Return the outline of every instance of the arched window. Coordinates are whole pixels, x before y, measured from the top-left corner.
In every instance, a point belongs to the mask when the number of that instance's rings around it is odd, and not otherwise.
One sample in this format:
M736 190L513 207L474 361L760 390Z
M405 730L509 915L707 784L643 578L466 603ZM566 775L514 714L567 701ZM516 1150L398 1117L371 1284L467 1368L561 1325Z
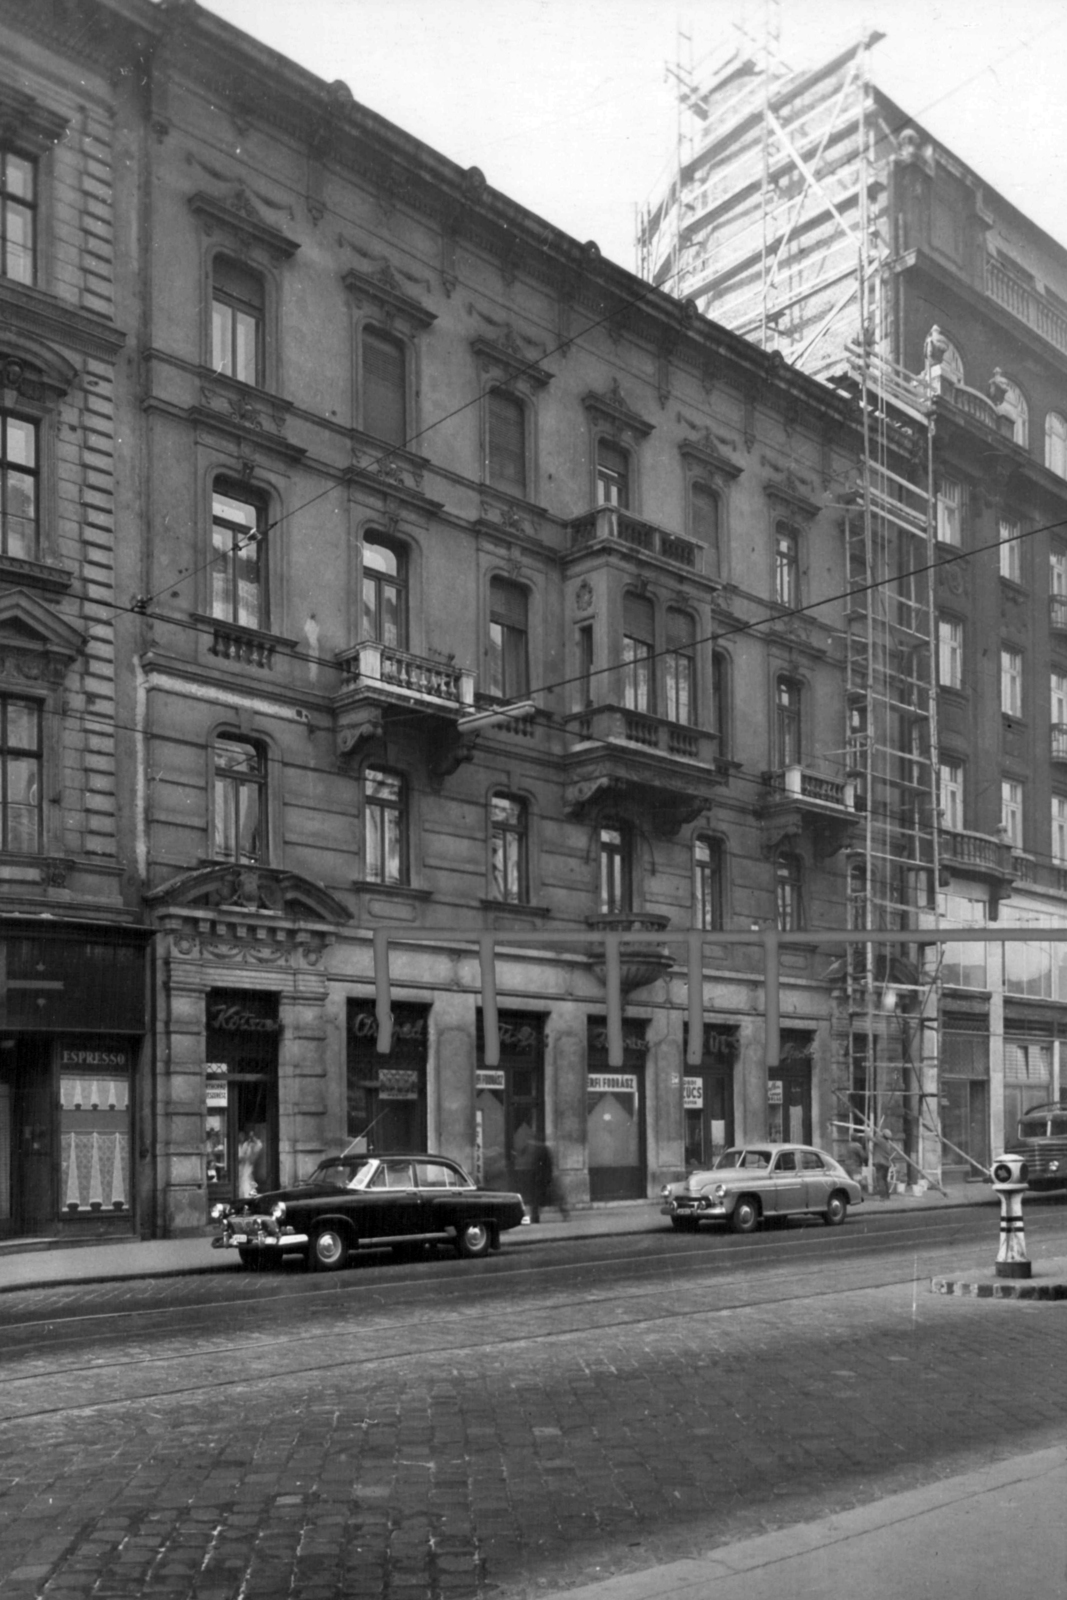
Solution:
M1003 377L998 368L999 384L1002 388L1004 398L1002 402L1010 411L1012 418L1014 442L1024 448L1029 448L1029 414L1027 401L1020 388L1011 380Z
M654 609L652 601L628 590L623 597L623 637L622 661L623 703L627 709L648 714L654 710L653 674L654 659Z
M527 490L526 447L526 412L523 402L500 388L490 390L487 399L487 479L490 484L516 496L525 498Z
M264 380L264 359L265 291L262 276L242 263L225 256L215 256L212 265L212 366L214 371L247 384L262 387Z
M489 694L508 700L525 697L529 690L528 638L528 593L521 585L495 577L490 583L489 660Z
M799 857L792 852L782 851L776 855L776 882L777 924L780 932L798 931L803 926L802 907L802 863Z
M404 547L370 533L362 543L362 639L402 650L407 649L408 631L407 554Z
M1062 478L1067 478L1067 420L1060 413L1048 412L1045 421L1045 466Z
M612 505L624 510L630 507L630 460L627 452L612 442L602 438L597 442L596 471L597 505Z
M693 872L693 905L694 927L703 930L721 930L723 926L723 871L724 853L721 840L707 836L698 836L694 843Z
M490 799L492 898L506 903L524 904L529 902L529 841L528 808L525 801L507 793L496 793Z
M714 730L718 736L717 754L729 758L731 747L731 715L730 660L724 651L714 651L712 657L712 719Z
M802 685L795 680L783 675L776 678L775 703L776 768L781 769L800 765L802 757Z
M633 898L632 863L632 836L629 829L623 824L601 826L599 833L599 910L602 915L615 915L628 913L632 910Z
M369 766L363 774L365 869L366 881L383 884L402 885L408 883L408 802L406 782L401 773Z
M407 351L402 341L373 327L366 327L362 335L362 423L364 431L375 438L394 446L403 446L407 437Z
M244 864L261 863L267 860L267 766L265 750L257 743L229 733L216 736L214 748L213 849L215 858Z
M672 607L666 611L666 649L664 657L664 673L666 700L666 716L673 722L690 725L696 723L696 625L694 619L688 612Z
M251 496L244 487L220 478L214 484L212 506L212 528L211 611L213 618L241 626L264 629L269 626L267 563L266 507L261 499Z
M700 480L693 482L690 489L690 530L693 539L705 548L705 571L710 577L717 578L721 576L720 535L720 509L719 498L713 489Z

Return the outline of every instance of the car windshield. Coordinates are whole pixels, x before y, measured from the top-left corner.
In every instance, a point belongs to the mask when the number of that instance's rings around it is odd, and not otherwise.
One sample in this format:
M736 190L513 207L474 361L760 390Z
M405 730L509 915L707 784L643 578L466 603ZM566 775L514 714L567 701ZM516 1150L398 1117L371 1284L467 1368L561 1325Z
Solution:
M769 1167L772 1153L766 1149L734 1149L725 1150L713 1165L716 1170L726 1168L744 1168L765 1169Z
M326 1185L349 1189L360 1189L364 1187L377 1164L374 1160L366 1157L342 1158L323 1161L306 1181L308 1185Z

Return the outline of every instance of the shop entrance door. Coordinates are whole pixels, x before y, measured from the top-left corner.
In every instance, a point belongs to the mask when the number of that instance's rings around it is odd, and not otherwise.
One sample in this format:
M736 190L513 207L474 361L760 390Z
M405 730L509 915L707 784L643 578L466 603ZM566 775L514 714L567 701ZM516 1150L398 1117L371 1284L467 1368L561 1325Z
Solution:
M535 1196L535 1157L545 1138L543 1084L544 1018L538 1013L501 1013L499 1017L500 1063L498 1068L485 1068L481 1013L477 1025L477 1058L475 1100L475 1175L486 1187L520 1192L527 1205L546 1200L544 1196Z
M4 1055L12 1058L0 1068L10 1088L11 1156L11 1231L15 1236L53 1232L57 1208L54 1156L55 1113L51 1065L51 1040L22 1034Z
M614 1071L608 1067L606 1022L591 1018L588 1037L587 1116L587 1151L591 1202L645 1198L647 1190L644 1114L644 1084L647 1046L644 1024L629 1023L624 1036L623 1071Z
M738 1050L738 1031L735 1027L709 1026L705 1030L702 1062L698 1069L688 1068L684 1078L684 1142L685 1162L688 1170L707 1170L734 1138L733 1089L733 1066Z
M812 1137L812 1062L814 1051L814 1035L797 1030L782 1030L780 1038L780 1056L778 1068L772 1070L768 1079L768 1136L769 1140L810 1144Z

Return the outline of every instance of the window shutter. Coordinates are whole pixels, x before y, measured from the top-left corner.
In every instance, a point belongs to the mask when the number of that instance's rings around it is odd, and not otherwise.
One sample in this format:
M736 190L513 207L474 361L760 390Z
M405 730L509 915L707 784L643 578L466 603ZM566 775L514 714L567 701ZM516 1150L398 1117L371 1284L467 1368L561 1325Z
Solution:
M694 620L690 614L673 607L668 609L666 620L666 642L668 650L686 651L694 648L696 631Z
M651 644L654 640L654 616L652 602L641 596L628 591L623 595L623 631L625 635Z
M403 445L406 438L406 395L405 351L397 342L368 329L363 336L362 350L363 362L363 423L365 431L376 438L393 445Z
M525 412L521 402L501 391L491 391L488 397L488 472L490 483L524 497L526 489Z
M215 257L212 266L212 277L214 290L254 311L262 312L264 305L264 291L263 282L259 274L226 257Z

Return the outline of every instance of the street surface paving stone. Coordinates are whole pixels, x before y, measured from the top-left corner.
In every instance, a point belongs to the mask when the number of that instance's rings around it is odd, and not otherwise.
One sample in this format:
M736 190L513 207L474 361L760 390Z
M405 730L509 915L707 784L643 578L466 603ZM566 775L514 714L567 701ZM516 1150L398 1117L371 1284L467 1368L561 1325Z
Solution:
M265 1303L262 1326L169 1325L167 1332L51 1349L46 1338L7 1358L0 1410L0 1547L4 1597L203 1600L312 1600L321 1595L517 1600L688 1556L1060 1440L1067 1396L1063 1305L942 1299L917 1282L873 1286L863 1260L814 1272L796 1260L753 1277L727 1267L661 1282L534 1280L490 1299L435 1299L433 1284L415 1305L389 1306L388 1293L318 1296L304 1328Z

